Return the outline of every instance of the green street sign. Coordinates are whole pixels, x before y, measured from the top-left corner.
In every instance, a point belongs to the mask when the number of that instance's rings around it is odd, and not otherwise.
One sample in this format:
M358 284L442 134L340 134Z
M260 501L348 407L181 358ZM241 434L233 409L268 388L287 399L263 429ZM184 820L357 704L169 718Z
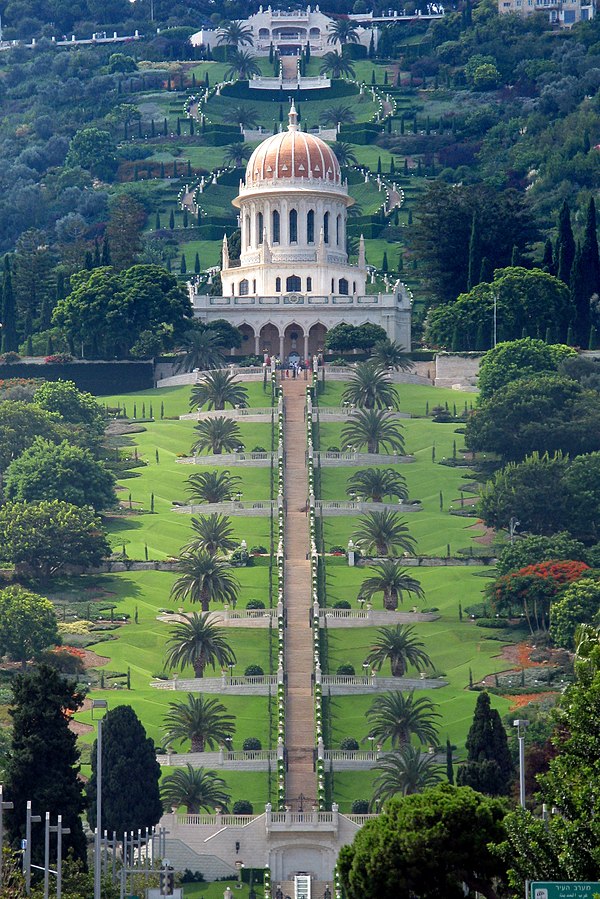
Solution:
M600 899L600 882L533 882L530 884L531 890L531 899L581 899L581 897L587 897L587 899Z

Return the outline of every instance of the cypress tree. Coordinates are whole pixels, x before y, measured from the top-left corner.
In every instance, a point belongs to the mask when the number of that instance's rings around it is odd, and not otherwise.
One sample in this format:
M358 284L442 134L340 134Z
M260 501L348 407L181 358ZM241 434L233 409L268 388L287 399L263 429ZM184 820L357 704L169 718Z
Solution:
M30 334L27 338L26 345L26 355L32 357L33 355L33 349L32 338Z
M110 243L106 233L103 239L102 248L101 260L103 266L109 266L111 263L111 256Z
M545 338L545 343L549 345L551 345L555 342L554 339L553 330L552 328L549 324L546 329Z
M388 75L387 68L384 72L384 79L383 84L386 85L388 84Z
M96 238L94 245L94 268L101 266L101 260L100 249L99 244Z
M493 268L488 257L482 257L481 264L479 276L479 283L491 283L493 280Z
M408 214L408 224L411 225L413 224L413 216L412 209L409 209ZM415 262L417 261L415 260L414 260Z
M181 118L177 117L176 130L177 136L181 136L181 126L180 119Z
M190 136L194 136L195 132L195 124L194 120L191 116L189 121L190 125Z
M156 753L153 740L147 737L145 729L130 705L121 705L109 711L105 716L103 724L102 785L102 828L119 833L153 827L161 817L162 811L159 789L160 766L156 760ZM92 773L86 789L89 806L88 819L90 826L95 827L96 775L96 743L92 750Z
M175 221L174 212L175 211L171 210L169 220L169 227L172 231L175 227Z
M186 206L183 211L183 227L187 229L189 221L188 218L188 210Z
M186 260L185 253L182 253L181 257L180 266L180 273L182 274L186 274L187 270L187 265Z
M382 271L386 274L389 270L389 266L388 262L387 251L384 251L383 255L382 264Z
M48 337L46 347L46 356L50 356L53 355L54 351L53 343L51 334L50 336L49 334Z
M590 329L588 345L588 350L595 350L598 348L597 343L597 332L595 326L591 325Z
M481 256L479 235L475 213L473 213L472 220L469 244L468 271L467 288L469 291L478 283L477 279L481 270L481 263L480 254Z
M141 116L138 120L138 138L142 138L142 127Z
M572 323L569 323L567 331L566 342L567 346L574 346L574 329Z
M584 347L588 341L590 325L590 300L594 290L592 284L592 273L587 269L582 246L578 241L572 270L570 287L572 304L574 308L575 320L574 324L575 330L575 340L578 345Z
M395 165L393 155L390 162L390 175L394 175L395 173Z
M166 116L163 121L163 136L167 136L168 134L168 122Z
M489 694L485 691L478 694L472 723L466 742L468 754L467 763L459 768L457 782L459 786L470 786L480 792L490 795L505 795L509 793L513 772L513 765L509 750L506 732L499 714L491 705Z
M200 267L200 263L199 254L197 251L195 255L194 270L195 274L199 274L201 269Z
M451 350L456 353L462 349L459 331L457 325L453 329L451 341Z
M569 203L565 200L562 206L559 214L558 229L555 258L554 262L557 275L565 284L569 285L571 280L571 275L576 251L576 247L571 224Z
M382 157L378 156L377 167L377 174L380 175L382 174L382 167L381 158Z
M452 745L449 739L447 739L446 744L446 771L448 783L454 785L453 753Z
M373 68L372 72L371 81L371 85L375 85L376 83L376 81L375 72Z
M400 135L404 135L405 122L404 117L403 115L400 121ZM407 173L407 171L405 168L405 173ZM406 158L405 160L405 166L406 164Z
M159 211L156 212L155 225L155 230L160 230L161 228L161 224L160 215Z
M475 344L475 351L485 351L488 347L488 343L486 339L486 330L484 324L480 323L477 330Z
M552 275L556 274L554 263L553 248L551 238L547 238L544 246L544 250L541 269Z
M375 56L374 35L372 29L371 32L368 50L368 58L372 60ZM373 74L374 76L374 71Z
M515 244L512 249L511 260L511 267L517 267L521 266L522 262L520 252L518 246Z
M10 267L9 257L5 255L4 264L4 270L2 288L2 337L1 344L2 352L16 351L18 346L16 326L16 305L12 282L12 277Z
M409 174L408 161L406 156L404 159L404 174L407 175ZM402 122L404 121L403 119Z
M274 56L273 43L271 42L269 46L269 57L268 55L269 62L272 66L274 60Z
M87 271L91 271L93 268L93 254L91 250L86 250L84 260L84 266Z
M208 90L210 86L209 76L208 69L205 74L205 80L204 78L205 88Z
M167 258L166 267L168 272L171 273L172 269L172 267L171 258L169 257Z
M25 836L26 801L33 800L34 814L50 813L52 822L61 813L63 826L70 828L70 834L63 836L63 851L66 856L71 850L75 858L86 864L86 841L81 820L85 805L82 785L78 778L79 768L79 757L76 734L70 730L68 713L79 711L84 697L77 689L76 682L68 679L48 665L41 665L28 672L18 674L12 679L13 707L11 713L13 721L12 750L7 759L4 776L5 797L14 803L14 810L5 813L5 827L10 843L16 847ZM32 825L32 861L41 864L44 853L44 821ZM55 841L50 841L54 851Z

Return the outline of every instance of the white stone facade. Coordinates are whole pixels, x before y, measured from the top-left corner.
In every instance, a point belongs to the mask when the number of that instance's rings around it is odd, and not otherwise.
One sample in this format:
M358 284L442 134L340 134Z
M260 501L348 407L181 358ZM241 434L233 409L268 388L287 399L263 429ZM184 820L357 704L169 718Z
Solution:
M500 14L515 13L526 17L536 12L545 13L551 23L564 28L569 28L580 21L587 21L595 17L595 3L588 0L498 0L498 10Z
M383 326L389 339L411 348L411 302L407 291L399 281L392 293L366 294L367 271L364 240L360 238L358 264L349 264L346 248L347 209L353 204L332 149L318 137L298 130L296 112L292 105L288 130L267 138L253 152L234 204L240 212L241 258L230 263L227 239L223 238L222 297L199 294L192 283L190 288L194 314L204 321L223 317L241 330L244 339L243 354L256 353L303 360L323 351L325 332L341 322L357 326L368 322Z
M258 12L242 21L244 26L251 29L253 41L252 52L260 56L268 55L271 45L282 54L298 55L309 42L312 55L320 56L333 49L341 50L339 43L327 43L334 20L320 11L318 5L313 9L309 6L304 9L290 11L260 7ZM219 30L204 29L191 36L190 41L195 46L203 45L212 49L219 44ZM376 48L379 30L375 27L359 27L357 34L360 44L368 48L372 34Z

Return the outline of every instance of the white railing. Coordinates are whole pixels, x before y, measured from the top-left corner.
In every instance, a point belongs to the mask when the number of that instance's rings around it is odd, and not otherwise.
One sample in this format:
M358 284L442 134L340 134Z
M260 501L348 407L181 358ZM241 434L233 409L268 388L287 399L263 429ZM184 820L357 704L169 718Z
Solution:
M310 825L327 824L331 824L335 822L334 813L313 811L305 812L270 812L270 824L306 824Z
M376 684L375 676L345 675L321 675L321 682L322 686L372 686Z
M247 676L239 676L224 674L220 677L206 677L190 679L174 678L170 680L156 680L150 682L150 686L157 689L177 691L206 692L218 692L233 687L268 687L277 685L277 675ZM217 614L216 619L221 620Z
M184 414L179 416L179 420L199 420L210 419L218 417L224 417L236 419L252 416L265 415L272 416L276 411L275 407L238 407L234 408L229 408L222 410L198 410L200 411Z
M350 814L343 816L360 827L362 826L370 820L379 817L375 814Z
M367 619L368 617L369 610L343 609L332 608L328 609L320 609L319 614L320 618L346 618Z
M177 824L181 825L204 826L202 825L223 826L246 826L261 816L251 815L208 814L183 814L177 816Z
M380 751L372 750L324 750L324 756L325 760L336 761L344 760L371 761L378 761L382 754Z
M338 511L356 512L360 513L374 511L393 510L401 512L413 512L422 510L422 505L418 502L410 502L406 503L400 502L392 503L360 501L327 501L317 500L315 503L316 508L322 512L339 510Z
M356 406L348 404L349 405L326 407L316 407L318 416L321 417L338 416L340 415L349 416L358 412L359 411ZM388 409L387 412L395 418L403 418L410 419L412 414L393 409ZM348 371L349 375L353 373L352 370L344 369L344 371ZM335 371L342 370L336 368Z

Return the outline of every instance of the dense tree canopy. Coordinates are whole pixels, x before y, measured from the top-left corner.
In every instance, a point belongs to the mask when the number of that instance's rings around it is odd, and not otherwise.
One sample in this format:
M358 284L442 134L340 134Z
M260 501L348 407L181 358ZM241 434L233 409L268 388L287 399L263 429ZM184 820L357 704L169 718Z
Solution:
M467 421L465 440L470 449L498 453L504 460L522 460L526 455L536 451L541 453L559 451L573 455L600 450L600 394L592 390L586 390L574 381L557 374L540 374L509 383L503 389L482 402Z
M489 694L485 691L478 694L472 723L467 737L466 746L468 754L466 763L458 768L457 782L459 786L469 786L479 792L494 796L508 795L513 775L513 765L508 746L507 735L498 711L491 706Z
M489 397L497 390L509 383L542 373L556 372L563 361L568 358L576 358L576 351L562 344L554 345L548 344L541 340L529 338L522 339L500 343L486 353L481 361L478 374L478 383L481 398L485 399Z
M87 567L98 565L103 558L109 554L110 550L99 521L91 509L78 507L59 500L36 503L5 503L0 509L0 553L3 559L15 565L18 572L29 575L46 577L67 565Z
M496 879L504 879L505 864L491 852L491 846L503 838L504 805L500 800L487 798L467 787L454 787L446 784L414 795L389 801L381 815L363 826L350 846L342 847L339 858L339 868L343 886L349 899L408 899L416 894L421 899L464 899L464 883L472 891L478 891L487 899L497 899Z
M62 500L77 506L91 506L96 510L111 508L115 503L114 478L102 462L96 461L88 450L72 446L65 440L57 445L38 437L22 455L9 465L6 473L5 488L7 498L14 501L39 502L46 500Z
M21 662L23 669L28 660L32 659L37 652L60 643L56 616L53 605L48 599L17 586L10 586L0 590L0 655L5 655L11 660Z
M136 265L119 273L107 266L79 272L71 278L72 293L57 303L52 320L79 346L83 345L93 355L124 357L143 331L160 329L167 325L175 336L184 329L186 320L191 314L190 301L184 289L178 285L176 278L159 265Z

